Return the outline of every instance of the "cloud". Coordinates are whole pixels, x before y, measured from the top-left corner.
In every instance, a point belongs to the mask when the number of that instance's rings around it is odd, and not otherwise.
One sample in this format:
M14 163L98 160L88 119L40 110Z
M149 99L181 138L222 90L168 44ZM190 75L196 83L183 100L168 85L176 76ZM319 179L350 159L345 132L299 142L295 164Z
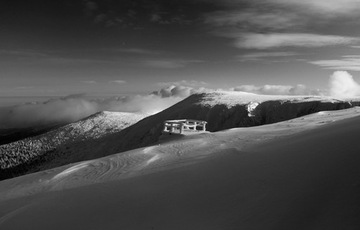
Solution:
M33 50L0 50L0 55L15 56L25 57L40 58L44 58L48 57L48 54L46 53Z
M336 71L330 76L329 83L329 91L331 96L338 97L351 97L360 96L360 85L354 80L352 75L345 71Z
M302 1L296 0L267 0L267 1L285 6L294 7L299 7L301 10L315 12L318 14L321 14L327 17L332 17L340 15L344 15L348 16L353 14L357 14L360 9L360 0L300 0Z
M149 60L144 62L145 65L150 67L159 68L171 69L174 68L180 68L185 67L185 64L183 62L166 60Z
M251 53L240 55L238 55L237 58L241 61L254 61L267 59L271 58L272 61L274 57L275 58L284 58L298 55L298 53L292 52L253 52L255 53Z
M154 13L150 15L150 21L153 22L160 22L162 18L161 18L160 14L156 13Z
M40 125L44 125L63 122L71 122L82 118L94 113L98 111L98 105L94 102L89 101L84 99L80 96L71 96L67 97L61 98L54 100L50 100L43 103L30 103L22 105L12 107L2 111L0 115L0 127L5 128L17 128L30 127Z
M109 59L83 58L64 57L50 56L47 58L45 58L38 61L40 61L44 63L53 64L75 65L84 64L103 64L114 63L117 61Z
M245 10L241 9L237 10L219 11L215 12L206 14L204 21L205 23L220 27L227 26L236 26L239 30L239 28L247 30L252 28L263 29L270 29L275 30L288 28L297 26L302 25L304 20L300 20L297 14L281 11L261 12L255 9L249 9Z
M317 95L321 96L328 95L341 98L360 96L360 84L355 81L352 75L345 71L336 71L329 77L329 88L325 90L315 89L310 89L306 86L302 84L299 84L295 86L287 85L265 85L261 86L249 85L243 85L235 87L230 89L232 91L240 91L258 94L263 95Z
M109 82L110 83L120 84L124 84L127 82L123 80L114 80Z
M112 54L113 50L109 49L91 49L87 50L75 50L71 51L47 50L0 50L0 56L6 55L6 60L13 60L20 61L25 60L29 62L35 62L43 64L67 64L71 65L86 64L98 64L117 63L118 59L113 58L115 54ZM101 52L104 55L98 56L95 55ZM89 57L84 56L85 51L87 55Z
M136 113L153 114L159 112L169 107L183 99L183 98L178 95L165 98L159 96L159 95L150 94L148 95L138 95L132 96L114 97L99 101L101 111L108 111L131 112Z
M22 90L33 89L36 87L32 86L21 86L13 88L13 90Z
M96 2L92 1L87 0L83 1L84 7L84 11L87 16L90 16L94 14L94 12L98 10L98 6Z
M360 38L342 36L330 35L311 34L301 33L272 33L268 34L250 33L237 33L233 34L224 34L224 36L236 38L235 46L239 48L256 49L269 49L283 47L319 47L341 45L346 45L353 44L360 41Z
M202 81L188 80L181 80L183 81L171 82L160 82L156 85L158 85L162 87L160 90L152 92L152 94L157 95L163 98L172 97L180 97L184 98L196 93L204 92L213 90L202 87L208 83Z
M255 1L245 0L217 0L217 4L221 6L222 11L217 11L204 14L203 21L207 24L213 26L212 31L212 35L223 37L232 38L234 46L243 49L257 49L261 50L288 47L304 47L313 48L329 46L356 45L360 42L359 38L341 34L345 29L340 32L337 25L343 24L348 26L352 24L358 23L358 20L349 20L350 17L359 16L360 6L360 0L346 0L342 1L336 0L259 0ZM333 34L322 34L318 32L309 33L304 31L320 31L320 29L334 27Z
M299 84L295 86L287 85L265 85L261 86L249 85L243 85L230 89L233 91L240 91L258 94L265 95L319 95L322 93L318 90L312 90L308 89L305 85Z
M194 21L188 16L190 15L184 14L181 10L178 12L173 10L177 8L179 10L178 6L174 6L178 3L175 3L175 5L172 5L172 9L168 12L164 11L160 11L156 10L156 12L151 12L149 15L149 21L153 23L156 23L162 25L178 24L179 25L188 25L192 23Z
M65 97L53 99L43 102L33 102L10 107L1 108L0 113L0 128L17 128L34 127L52 124L65 123L73 122L86 117L100 111L131 112L135 113L152 114L159 112L167 108L180 101L191 94L199 91L190 87L182 86L171 86L152 93L148 95L139 95L115 97L100 99L90 99L83 94L71 95Z
M319 66L325 69L333 69L340 70L338 69L345 70L356 71L360 71L360 56L356 55L346 55L348 56L343 56L343 58L342 59L328 60L324 60L310 61L311 64Z
M134 54L142 54L140 55L147 54L151 55L154 54L160 54L163 52L161 51L156 50L152 50L137 48L122 48L118 49L112 49L108 51L118 52Z
M97 82L93 80L86 80L81 82L84 82L82 83L89 84L97 84Z
M108 16L106 14L102 13L97 15L96 15L94 19L94 22L98 24L103 23L109 20Z
M154 68L173 69L176 68L182 68L188 65L188 64L201 63L205 61L199 60L192 60L174 59L170 59L168 60L148 60L143 62L145 66L151 67Z
M180 80L182 81L172 82L160 82L156 84L160 86L162 87L175 86L182 86L197 87L206 85L207 83L203 81L189 80Z
M179 85L176 86L174 85L160 89L159 91L155 91L151 94L160 96L161 98L176 97L180 97L184 98L189 96L194 93L198 91L197 90L193 88Z
M115 7L114 3L111 3L111 1L105 2L101 2L101 7L99 7L98 3L94 1L88 0L83 0L83 10L84 14L96 24L102 25L106 27L110 27L121 26L126 27L128 26L126 22L121 18L120 17L113 8Z

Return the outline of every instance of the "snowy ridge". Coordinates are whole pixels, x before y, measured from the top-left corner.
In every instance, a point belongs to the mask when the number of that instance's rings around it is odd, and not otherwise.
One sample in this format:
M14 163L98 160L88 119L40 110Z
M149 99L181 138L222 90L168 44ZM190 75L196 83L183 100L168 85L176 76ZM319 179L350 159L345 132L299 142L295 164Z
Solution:
M95 114L89 117L74 123L67 125L62 128L60 128L61 132L64 132L66 136L71 136L75 138L92 139L97 139L101 137L105 134L115 133L135 123L145 117L144 115L131 113L119 112L110 112L104 111Z
M68 144L81 142L87 140L94 140L109 134L121 131L123 129L137 122L146 116L145 115L139 114L119 112L100 112L81 120L64 126L41 135L25 139L0 146L0 151L1 155L0 160L0 168L4 169L25 163L31 160L63 146Z
M207 93L203 96L202 101L198 104L206 106L213 107L217 105L225 105L229 108L233 107L237 105L244 105L249 104L249 110L255 110L256 106L266 101L289 101L293 103L302 102L318 101L325 102L334 102L343 101L346 99L339 99L330 97L322 96L300 96L278 95L260 95L251 93L236 91L217 91L215 92ZM355 100L355 98L350 98L345 101Z

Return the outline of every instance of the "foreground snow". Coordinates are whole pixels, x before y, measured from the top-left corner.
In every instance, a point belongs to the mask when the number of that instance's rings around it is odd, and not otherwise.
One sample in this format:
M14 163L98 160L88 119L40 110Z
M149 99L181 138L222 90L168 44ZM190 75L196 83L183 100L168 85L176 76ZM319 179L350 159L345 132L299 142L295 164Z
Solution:
M359 156L360 148L357 144L357 137L360 130L360 107L352 109L328 112L321 112L292 120L270 125L248 128L238 128L215 133L207 133L168 140L163 140L160 144L130 151L95 160L87 161L0 182L0 229L240 229L356 229L360 223L358 216L360 209L360 181Z

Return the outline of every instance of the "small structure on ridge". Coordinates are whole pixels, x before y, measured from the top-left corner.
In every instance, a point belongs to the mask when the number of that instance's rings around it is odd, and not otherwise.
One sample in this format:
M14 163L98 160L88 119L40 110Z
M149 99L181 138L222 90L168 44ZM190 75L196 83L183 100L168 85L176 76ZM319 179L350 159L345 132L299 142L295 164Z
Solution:
M183 134L187 132L205 132L206 130L206 126L207 122L205 121L196 120L188 119L183 119L179 120L168 120L164 122L164 126L163 133L167 133L171 134L174 133L179 134Z

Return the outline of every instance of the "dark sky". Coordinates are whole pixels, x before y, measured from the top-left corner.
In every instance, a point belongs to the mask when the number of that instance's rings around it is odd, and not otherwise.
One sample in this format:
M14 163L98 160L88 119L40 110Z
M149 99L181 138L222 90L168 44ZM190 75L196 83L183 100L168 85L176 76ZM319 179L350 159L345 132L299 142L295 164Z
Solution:
M85 93L97 95L136 93L147 93L167 85L178 84L194 87L218 88L227 89L233 87L272 85L277 87L303 84L313 89L326 87L328 77L336 70L346 70L356 76L360 70L360 0L256 0L169 0L165 1L153 0L63 0L59 1L31 0L24 1L6 0L0 2L0 96L45 96Z

